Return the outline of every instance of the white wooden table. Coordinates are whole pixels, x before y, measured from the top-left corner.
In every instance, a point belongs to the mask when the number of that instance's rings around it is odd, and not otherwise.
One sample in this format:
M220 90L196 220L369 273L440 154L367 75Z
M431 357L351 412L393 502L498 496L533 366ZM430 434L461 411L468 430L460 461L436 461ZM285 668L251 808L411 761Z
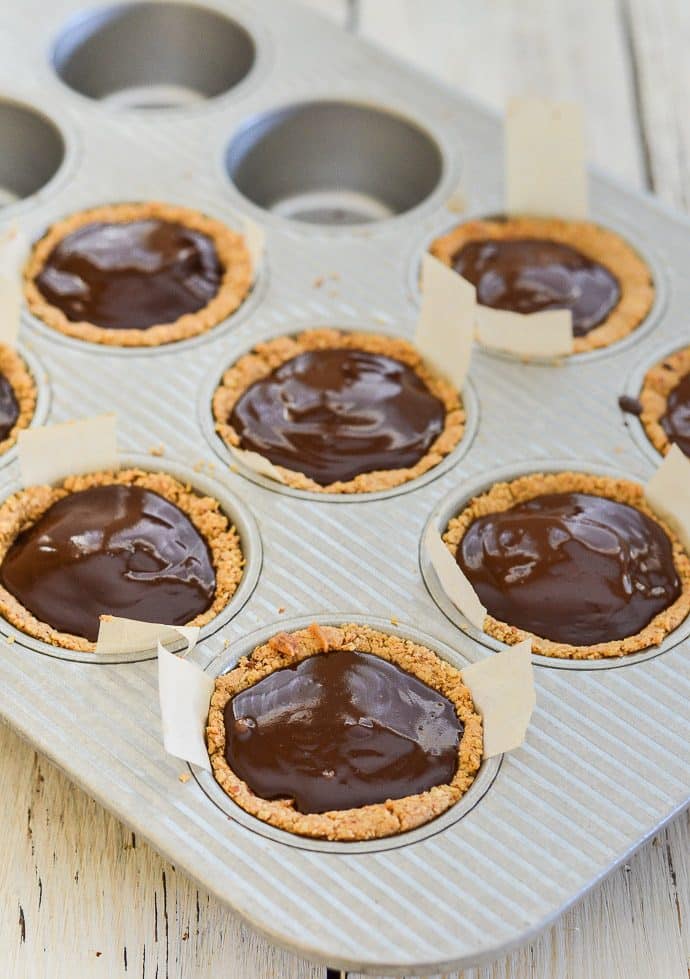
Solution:
M324 979L325 971L271 947L140 841L4 727L0 726L0 898L0 978L10 979L89 979L93 977L157 979ZM653 190L667 201L690 209L690 0L310 0L314 7L499 109L510 93L530 92L580 100L587 110L591 160L633 185ZM686 813L539 940L487 968L463 973L465 979L688 979L690 972L690 818Z

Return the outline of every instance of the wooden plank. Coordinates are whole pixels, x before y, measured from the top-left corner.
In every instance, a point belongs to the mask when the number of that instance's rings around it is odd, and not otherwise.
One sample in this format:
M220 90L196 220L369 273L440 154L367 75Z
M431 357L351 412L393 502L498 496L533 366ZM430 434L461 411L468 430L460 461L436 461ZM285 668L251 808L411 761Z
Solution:
M4 830L0 844L0 973L4 979L186 979L206 979L211 976L239 979L323 979L324 972L272 946L236 920L224 906L209 896L132 834L7 728L0 724L0 789Z
M632 53L635 61L638 98L646 146L647 162L653 188L660 197L672 204L690 211L690 124L688 118L688 105L690 101L690 61L687 56L690 45L690 4L685 0L666 0L662 3L654 3L647 0L624 0L624 11Z
M74 979L78 976L113 979L207 979L210 975L235 979L324 979L324 970L277 950L240 924L219 904L133 835L4 726L0 724L0 784L5 832L0 843L0 945L4 977L8 979ZM539 940L484 969L465 971L464 979L687 979L688 932L680 926L690 919L690 882L687 856L690 849L690 816L678 820Z
M547 94L555 98L580 100L587 115L589 156L592 161L636 187L643 184L644 170L634 109L635 101L627 49L617 0L589 0L561 2L550 0L425 0L360 0L359 23L361 34L500 111L512 94Z

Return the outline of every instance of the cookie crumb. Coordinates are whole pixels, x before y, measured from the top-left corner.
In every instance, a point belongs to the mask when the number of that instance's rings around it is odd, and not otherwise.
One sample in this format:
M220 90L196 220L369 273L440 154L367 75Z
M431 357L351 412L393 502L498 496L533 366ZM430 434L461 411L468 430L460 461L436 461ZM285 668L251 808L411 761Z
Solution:
M190 776L189 772L183 772L178 776L178 780L182 783L186 783L190 780L191 776Z
M283 614L286 610L285 606L281 606L277 608L278 614Z
M165 452L165 447L163 444L149 448L149 455L156 457L160 457L164 456Z
M391 616L390 621L392 625L397 626L399 623L399 619L395 616Z
M15 641L15 637L12 635L8 635L5 639L6 643L9 644L13 644Z

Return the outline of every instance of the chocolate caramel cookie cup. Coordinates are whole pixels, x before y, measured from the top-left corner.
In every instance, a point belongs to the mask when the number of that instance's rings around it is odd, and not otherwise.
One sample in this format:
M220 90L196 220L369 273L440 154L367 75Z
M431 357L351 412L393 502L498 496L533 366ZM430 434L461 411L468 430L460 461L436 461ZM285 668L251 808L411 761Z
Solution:
M34 246L24 270L25 297L30 312L49 327L67 336L92 343L118 347L157 347L204 334L235 312L247 298L252 284L252 262L243 236L218 221L190 208L155 202L109 204L82 211L56 222Z
M166 621L165 608L177 615L170 624L198 625L201 639L207 638L238 612L255 587L261 565L261 544L254 519L238 500L215 481L175 466L145 457L125 457L121 469L68 477L53 485L33 486L17 491L0 505L0 611L5 621L2 630L11 640L48 655L87 662L127 662L155 657L155 649L115 655L97 653L94 639L101 613L153 621ZM80 578L69 572L75 561L86 561ZM99 512L114 515L107 526L100 527ZM84 524L83 544L75 545L80 522ZM178 619L187 602L190 611L184 623ZM101 612L100 593L112 594L112 601L104 600ZM61 621L49 621L55 611ZM69 630L73 619L80 627ZM156 530L155 540L146 534Z
M475 637L486 644L531 639L533 651L551 666L564 659L590 666L592 661L648 658L679 642L687 628L690 605L690 559L675 532L646 504L643 485L623 477L554 467L505 478L481 485L445 501L430 518L488 610L483 632ZM463 620L447 610L447 603L422 553L422 571L435 599L451 618L466 629Z
M264 341L236 360L216 382L210 394L213 432L212 445L225 445L228 460L235 464L231 449L250 450L271 462L281 482L260 477L262 485L301 495L356 500L359 495L381 496L442 472L441 464L470 443L477 422L470 387L461 394L425 364L413 344L399 337L360 330L321 327Z
M230 670L217 676L208 717L207 740L215 780L227 797L257 820L287 835L339 843L371 841L418 830L456 805L469 790L482 763L482 726L458 669L427 646L394 630L376 628L363 623L334 626L320 620L295 631L271 632ZM342 740L317 738L309 749L311 718L290 708L304 695L339 699L336 711L317 712L312 719L339 728ZM278 750L265 752L280 705L281 691L295 729L293 738L278 737ZM275 687L269 698L273 706L270 717L244 716L247 709L255 715L261 711L265 684ZM358 758L372 740L378 743L372 757L381 771L370 766L358 767ZM250 784L265 777L276 790L272 798L262 797ZM415 686L415 698L398 700L398 684ZM341 701L337 690L344 675L347 694ZM411 734L400 741L395 732L410 727ZM245 770L249 765L248 779L240 777L232 766ZM330 796L338 800L338 807L328 808ZM288 786L297 782L296 799ZM231 717L236 707L243 717ZM286 749L295 758L282 757ZM347 806L350 797L358 804ZM303 739L306 753L300 754Z
M39 407L38 370L29 363L26 355L9 346L0 343L0 462L15 445L20 431L28 427L36 418ZM45 385L45 375L41 369L41 384Z
M521 313L530 313L546 309L573 308L574 353L579 354L603 349L633 333L648 319L656 298L656 273L646 259L619 233L593 222L531 217L498 217L469 219L431 241L428 251L476 285L480 304Z
M640 422L650 443L662 455L666 456L672 444L676 443L686 456L690 456L690 345L674 350L654 363L646 372L639 392Z

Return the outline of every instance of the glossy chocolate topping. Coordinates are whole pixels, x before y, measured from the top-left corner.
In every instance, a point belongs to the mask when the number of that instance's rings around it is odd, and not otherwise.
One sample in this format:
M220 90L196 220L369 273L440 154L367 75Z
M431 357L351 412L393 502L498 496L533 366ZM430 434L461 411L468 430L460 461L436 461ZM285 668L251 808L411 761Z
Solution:
M85 321L104 328L119 329L145 329L154 325L172 323L185 314L196 312L206 306L218 291L222 276L222 271L213 241L206 235L177 223L152 218L125 223L95 223L83 226L65 237L52 251L36 280L37 287L48 302L57 307L72 321Z
M636 634L679 596L680 588L669 538L657 523L631 506L597 496L580 493L559 493L541 496L515 506L506 511L481 517L471 524L458 549L457 560L492 617L556 642L585 646L620 639Z
M16 539L0 567L1 584L39 619L60 631L96 641L100 614L106 613L139 620L178 625L187 623L212 605L215 589L215 575L207 544L182 510L156 493L131 485L104 485L71 494L51 506L39 520Z
M457 769L458 745L464 729L450 701L415 677L375 655L341 650L309 657L297 665L274 672L230 700L225 707L226 759L232 770L262 799L293 799L297 810L306 814L353 808L416 794L452 780Z
M415 465L442 431L445 419L445 408L410 367L386 356L350 349L323 349L300 354L248 388L234 406L229 422L239 434L241 448L257 452L273 463L305 474L321 485L350 480L362 473L403 468Z
M8 380L4 375L0 373L0 440L5 440L14 426L19 416L19 408L13 388Z
M676 444L686 455L690 457L690 373L682 378L680 382L668 395L666 412L659 422L670 441Z
M542 310L567 308L572 310L574 336L583 336L606 319L620 299L620 284L607 269L570 246L552 240L532 239L470 241L453 256L453 265L456 271L476 286L478 302L485 306L527 314Z

